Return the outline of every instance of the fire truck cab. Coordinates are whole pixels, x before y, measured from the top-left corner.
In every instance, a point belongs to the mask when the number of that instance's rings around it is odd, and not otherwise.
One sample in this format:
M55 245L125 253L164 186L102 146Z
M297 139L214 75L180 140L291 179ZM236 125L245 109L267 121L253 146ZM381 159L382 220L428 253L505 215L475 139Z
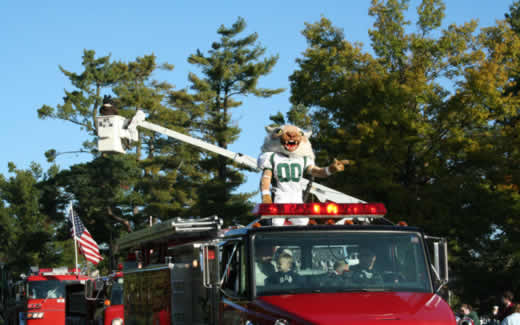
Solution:
M57 268L49 268L41 269L32 267L28 276L22 275L21 280L11 284L9 290L9 294L6 300L7 305L5 314L6 324L86 324L87 320L91 319L92 311L84 296L84 285L88 277L84 275L80 275L77 269L69 269L65 267Z
M395 224L384 218L386 210L383 204L360 203L350 204L322 203L302 204L259 204L255 210L258 219L248 225L222 229L219 218L185 220L173 219L130 234L119 241L119 249L129 257L125 266L124 299L126 324L327 324L380 324L385 321L395 324L456 324L453 312L440 294L447 279L447 265L446 242L441 238L428 237L421 229L403 224ZM291 218L311 218L307 226L290 225ZM287 218L285 226L277 227L271 225L271 218Z

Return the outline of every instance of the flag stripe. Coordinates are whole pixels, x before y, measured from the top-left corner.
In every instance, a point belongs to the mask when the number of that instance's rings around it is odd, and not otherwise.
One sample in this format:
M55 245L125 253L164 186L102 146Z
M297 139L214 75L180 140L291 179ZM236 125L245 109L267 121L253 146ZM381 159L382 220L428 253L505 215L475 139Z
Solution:
M94 248L87 246L89 245L83 245L82 243L81 248L85 253L88 253L95 256L100 257L101 257L99 251Z
M91 247L82 243L81 246L82 249L87 252L93 255L100 257L100 255L99 251L94 248Z
M74 212L71 205L68 217L72 225L71 230L72 235L75 239L79 245L78 251L84 256L86 260L94 264L97 264L103 259L100 253L98 245L91 235L85 227L79 218Z

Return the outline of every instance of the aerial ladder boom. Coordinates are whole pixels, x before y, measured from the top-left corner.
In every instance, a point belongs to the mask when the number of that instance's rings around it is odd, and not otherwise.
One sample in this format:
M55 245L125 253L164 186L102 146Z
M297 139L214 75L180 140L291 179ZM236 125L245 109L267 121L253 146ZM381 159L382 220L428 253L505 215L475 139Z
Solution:
M146 121L144 111L138 110L135 116L130 120L118 115L105 115L97 117L98 149L101 152L113 152L126 153L121 140L125 138L131 141L138 141L138 132L137 127L139 127L159 133L189 144L210 152L226 157L239 164L241 164L259 172L256 159L250 156L228 150L196 138L180 133ZM319 201L323 202L328 201L339 203L365 203L364 201L335 190L320 184L303 179L304 185L306 188L310 185L309 192L315 195Z

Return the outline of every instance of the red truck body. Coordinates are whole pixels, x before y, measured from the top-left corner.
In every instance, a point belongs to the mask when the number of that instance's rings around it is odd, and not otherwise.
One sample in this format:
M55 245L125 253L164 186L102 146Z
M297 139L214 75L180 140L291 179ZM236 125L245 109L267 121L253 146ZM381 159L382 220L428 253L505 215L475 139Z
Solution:
M106 297L104 305L103 316L103 325L120 325L124 324L124 316L123 293L123 272L117 272L112 274L108 278L110 283L107 288L106 293Z
M281 317L291 324L331 324L344 325L351 324L380 325L382 321L389 321L393 324L416 325L455 324L455 319L449 306L438 296L434 294L416 293L401 293L345 293L305 294L261 297L251 302L242 304L227 300L223 300L221 314L224 315L222 324L237 324L248 320L255 324L272 324Z
M381 205L354 204L337 206L324 204L302 207L297 205L287 208L274 205L261 207L258 211L275 215L286 213L294 217L294 206L300 214L314 210L319 221L305 226L272 227L264 218L247 226L225 230L205 219L186 220L176 219L136 232L120 240L119 246L131 258L126 264L135 266L125 269L125 321L129 324L267 324L329 324L333 325L350 324L373 325L384 321L390 324L424 324L453 325L457 322L447 302L439 294L440 280L431 266L437 263L429 252L427 238L419 228L393 224L378 215L386 211ZM281 265L274 262L284 251L292 256L292 262L298 281L277 284L263 275L259 266L260 256L266 246L274 254L269 262L277 272L281 272ZM362 263L361 254L366 246L370 246L377 254L379 269L367 278L357 269ZM342 261L352 266L340 282L331 281L336 261Z

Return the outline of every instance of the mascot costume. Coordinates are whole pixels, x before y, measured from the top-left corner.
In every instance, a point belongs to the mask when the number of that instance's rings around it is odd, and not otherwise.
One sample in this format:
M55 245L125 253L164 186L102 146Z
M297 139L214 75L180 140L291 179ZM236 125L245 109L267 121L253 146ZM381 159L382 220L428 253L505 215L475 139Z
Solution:
M353 163L348 160L334 160L331 165L323 168L314 165L315 158L309 138L312 132L305 132L299 128L293 125L284 125L282 126L270 126L266 127L267 135L261 149L262 153L258 159L258 166L262 171L262 177L260 183L260 187L262 198L262 203L303 203L303 186L302 179L305 173L314 177L319 177L324 178L336 173L344 170L344 166ZM294 218L289 220L296 225L306 225L308 222L308 218ZM273 225L280 226L286 221L282 218L272 218Z

